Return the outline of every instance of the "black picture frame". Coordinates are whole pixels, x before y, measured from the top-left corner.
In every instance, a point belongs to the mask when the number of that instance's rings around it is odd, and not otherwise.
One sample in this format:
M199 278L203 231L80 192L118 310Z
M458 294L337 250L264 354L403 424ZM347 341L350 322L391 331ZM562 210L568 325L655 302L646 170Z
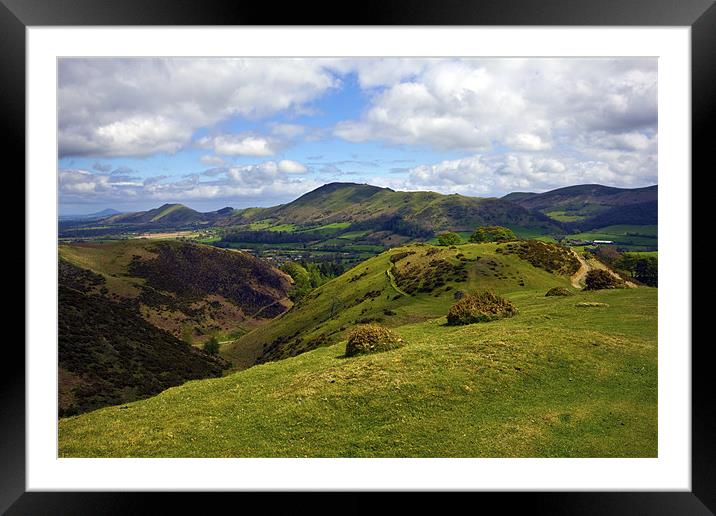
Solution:
M25 170L25 28L31 26L134 25L396 25L691 26L692 63L692 170L715 171L708 128L714 119L716 72L716 7L713 0L540 0L473 1L455 0L366 0L358 4L286 3L279 8L271 4L201 0L0 0L0 103L4 156L12 158L5 171ZM467 507L484 507L484 502L498 502L504 511L518 509L547 514L713 514L716 510L716 426L712 367L707 355L711 338L692 344L692 492L478 493L478 506L472 499ZM21 347L6 343L0 363L0 510L12 514L132 514L153 512L152 503L160 503L165 514L174 508L206 507L207 497L196 493L111 493L25 492L25 359ZM274 494L255 501L274 508L304 507L316 513L324 509L342 512L366 511L375 506L372 493L351 493L336 500L333 494ZM259 495L250 493L212 495L211 502L237 503L228 498L242 497L243 508ZM424 493L414 493L401 502L404 510L425 506ZM17 246L14 261L25 260L24 247ZM17 172L18 188L25 190ZM26 305L17 299L16 307Z

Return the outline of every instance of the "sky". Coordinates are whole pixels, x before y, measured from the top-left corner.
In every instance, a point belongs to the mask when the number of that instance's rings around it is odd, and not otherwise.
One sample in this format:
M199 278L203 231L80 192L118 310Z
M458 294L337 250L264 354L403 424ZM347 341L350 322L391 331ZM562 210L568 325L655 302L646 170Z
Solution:
M514 191L541 192L569 185L591 183L630 188L657 184L657 62L656 58L576 59L361 58L357 59L301 58L63 58L58 65L58 163L60 214L85 214L111 208L121 211L139 211L178 201L200 211L283 204L328 182L354 182L412 191L425 190L482 197L501 196Z

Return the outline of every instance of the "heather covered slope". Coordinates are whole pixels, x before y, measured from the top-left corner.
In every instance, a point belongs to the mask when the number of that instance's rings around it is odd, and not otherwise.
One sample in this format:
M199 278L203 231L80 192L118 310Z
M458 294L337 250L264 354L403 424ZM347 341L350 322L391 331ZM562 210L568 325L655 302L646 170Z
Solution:
M80 279L76 277L59 285L59 345L58 349L59 387L58 409L60 417L148 397L189 380L220 376L227 364L220 359L212 357L148 323L134 311L99 294L89 293L91 289L82 290ZM102 285L100 276L92 279Z
M65 262L99 276L104 284L91 286L92 292L124 305L153 325L189 342L200 344L214 334L220 337L233 332L242 333L278 315L290 307L291 303L287 296L292 282L287 275L264 262L246 253L175 241L124 240L106 243L80 243L60 246L61 265Z
M544 297L544 290L514 291L506 295L520 310L513 318L458 327L445 326L445 316L392 328L405 342L399 349L345 359L345 341L284 360L264 364L217 379L192 381L149 399L59 420L59 456L64 457L589 457L657 457L657 291L651 287L578 293L568 297ZM588 308L574 306L579 302L603 304Z

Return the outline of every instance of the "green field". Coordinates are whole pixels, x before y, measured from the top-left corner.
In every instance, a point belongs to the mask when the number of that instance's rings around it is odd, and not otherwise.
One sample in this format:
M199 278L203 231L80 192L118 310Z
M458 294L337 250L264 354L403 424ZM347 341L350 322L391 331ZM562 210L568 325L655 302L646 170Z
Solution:
M636 256L645 258L647 257L658 258L658 251L636 251L628 253Z
M461 327L446 327L443 316L395 329L407 342L401 349L355 358L343 358L344 342L280 361L259 366L218 379L193 381L149 399L61 420L59 424L59 456L64 457L567 457L655 457L657 453L657 289L641 288L583 293L568 298L547 298L542 291L516 292L509 296L521 311L515 318ZM608 307L576 308L576 301L606 302Z
M658 229L656 225L616 225L596 229L586 232L566 235L566 239L587 240L611 240L617 245L629 251L652 251L658 247Z
M579 221L587 219L587 215L574 214L574 212L562 211L551 211L544 214L551 218L560 222L572 222Z
M511 225L512 226L508 226L519 238L526 239L531 239L545 241L554 243L555 241L553 237L547 234L542 230Z

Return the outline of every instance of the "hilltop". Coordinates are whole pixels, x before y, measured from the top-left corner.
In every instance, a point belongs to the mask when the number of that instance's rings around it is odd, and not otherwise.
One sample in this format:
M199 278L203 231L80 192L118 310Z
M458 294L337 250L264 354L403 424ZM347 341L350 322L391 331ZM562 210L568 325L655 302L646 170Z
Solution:
M165 204L157 208L147 211L113 215L103 220L104 223L111 224L117 223L124 224L154 224L158 226L174 225L179 226L199 222L208 222L210 216L194 210L182 204Z
M315 290L306 298L268 325L258 328L226 346L222 352L223 356L234 363L250 365L297 355L303 352L340 341L347 330L360 323L377 322L393 327L443 316L459 293L485 287L498 293L543 290L556 286L570 286L570 275L576 273L581 265L572 252L559 245L530 241L517 243L493 244L467 244L451 248L417 244L396 248L367 260Z
M509 226L518 226L547 231L557 229L555 223L541 214L535 214L526 209L496 198L475 198L456 194L446 195L433 192L401 192L369 185L350 183L330 183L304 195L289 204L259 210L239 211L220 223L226 225L242 225L265 220L273 224L293 224L301 226L317 226L335 223L350 223L365 229L384 230L432 233L443 230L468 231L478 225L498 224Z
M650 225L657 224L658 212L658 186L630 189L610 187L594 184L572 186L541 193L514 192L501 198L527 209L545 214L557 221L564 223L565 228L570 230L575 229L586 230L599 227L623 224L634 225Z

